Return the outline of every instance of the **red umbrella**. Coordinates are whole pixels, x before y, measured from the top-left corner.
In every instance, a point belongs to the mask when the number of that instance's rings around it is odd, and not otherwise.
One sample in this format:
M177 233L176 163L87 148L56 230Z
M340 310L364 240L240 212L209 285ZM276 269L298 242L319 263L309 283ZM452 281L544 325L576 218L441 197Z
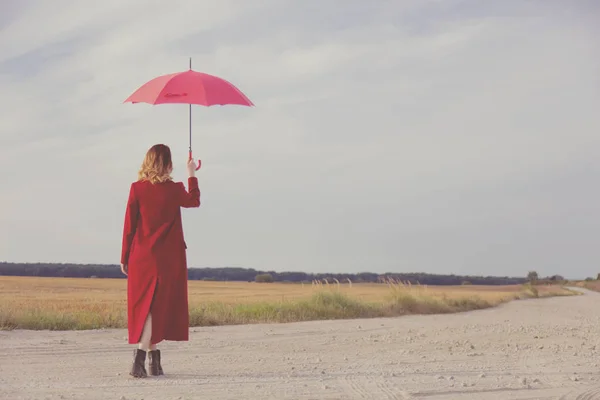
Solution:
M189 104L189 157L192 158L192 104L207 106L218 105L237 105L250 106L254 105L241 91L228 81L218 77L204 73L193 71L190 57L190 67L188 71L164 75L154 78L143 85L127 98L124 102L138 103L142 102L154 105L169 103ZM199 160L196 170L200 169L201 161Z

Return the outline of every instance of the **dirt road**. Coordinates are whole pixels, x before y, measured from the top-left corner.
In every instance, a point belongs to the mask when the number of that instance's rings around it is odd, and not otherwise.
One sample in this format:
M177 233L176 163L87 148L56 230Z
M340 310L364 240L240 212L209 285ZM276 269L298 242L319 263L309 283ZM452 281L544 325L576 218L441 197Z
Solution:
M0 332L0 399L146 399L319 399L416 399L439 400L576 399L583 400L600 399L600 294L588 292L582 296L513 302L494 309L445 316L414 316L391 319L381 319L199 328L193 328L190 343L167 343L162 346L165 377L135 380L127 375L133 349L126 343L124 330L69 332L45 332L23 331Z

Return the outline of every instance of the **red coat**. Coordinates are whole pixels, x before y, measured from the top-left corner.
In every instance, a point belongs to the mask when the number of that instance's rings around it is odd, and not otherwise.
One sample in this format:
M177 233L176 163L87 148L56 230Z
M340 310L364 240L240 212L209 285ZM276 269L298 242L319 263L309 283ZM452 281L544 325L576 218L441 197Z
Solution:
M154 184L147 181L138 181L131 185L126 211L122 243L121 263L128 266L127 292L129 343L134 344L139 342L147 314L152 311L152 334L151 343L155 344L163 340L182 341L188 340L189 320L187 290L187 275L186 246L183 234L181 215L181 207L200 207L200 194L197 178L188 178L189 193L183 184L170 181Z

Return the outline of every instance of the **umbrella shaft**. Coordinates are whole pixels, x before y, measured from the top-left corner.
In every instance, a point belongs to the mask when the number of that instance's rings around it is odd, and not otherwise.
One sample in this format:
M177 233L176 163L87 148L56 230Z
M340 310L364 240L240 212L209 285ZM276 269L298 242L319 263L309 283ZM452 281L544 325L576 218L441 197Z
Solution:
M189 104L189 153L190 159L192 156L192 106L193 105ZM192 59L190 56L189 61L189 68L191 71L192 67Z

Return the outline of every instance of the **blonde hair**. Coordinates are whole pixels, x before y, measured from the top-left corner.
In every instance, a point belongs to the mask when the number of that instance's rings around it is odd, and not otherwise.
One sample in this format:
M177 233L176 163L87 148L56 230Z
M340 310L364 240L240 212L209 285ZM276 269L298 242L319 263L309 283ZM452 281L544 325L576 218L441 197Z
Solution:
M172 165L171 152L169 147L163 144L158 144L151 147L146 154L138 174L138 181L148 181L153 184L160 183L172 180L170 174L172 170Z

